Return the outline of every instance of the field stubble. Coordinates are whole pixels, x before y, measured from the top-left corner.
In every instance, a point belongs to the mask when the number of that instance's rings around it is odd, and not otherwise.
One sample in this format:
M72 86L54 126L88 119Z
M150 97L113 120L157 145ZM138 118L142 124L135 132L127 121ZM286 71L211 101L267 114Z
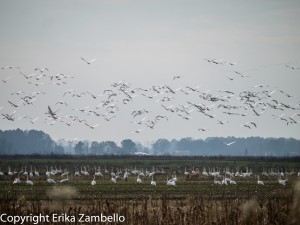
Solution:
M123 224L146 225L163 224L226 224L230 225L239 224L282 224L299 224L300 218L300 182L297 176L290 177L286 186L278 184L277 178L263 177L265 185L261 186L257 185L257 174L247 178L234 178L238 185L214 185L212 177L199 176L195 179L178 174L177 186L166 186L166 180L167 176L171 177L172 173L155 176L156 187L150 185L151 178L142 178L142 183L136 183L136 176L130 176L128 181L120 180L115 184L110 181L109 175L96 179L97 185L91 186L92 176L82 177L69 176L69 182L62 184L49 185L46 181L45 171L41 171L41 176L32 178L34 186L29 186L24 183L14 186L12 182L15 176L2 176L0 183L0 211L12 215L22 216L31 214L36 215L40 214L45 215L60 214L64 213L77 218L82 214L96 216L101 214L106 215L118 214L127 218ZM38 223L47 225L58 224L81 224L79 223L53 223ZM83 224L100 224L96 222L87 222ZM56 180L61 179L60 175L55 177Z

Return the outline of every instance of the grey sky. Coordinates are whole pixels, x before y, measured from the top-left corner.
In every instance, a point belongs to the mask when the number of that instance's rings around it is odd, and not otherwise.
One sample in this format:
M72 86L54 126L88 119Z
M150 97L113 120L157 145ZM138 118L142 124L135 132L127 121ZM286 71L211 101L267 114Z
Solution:
M173 88L201 85L199 90L220 96L219 90L230 90L238 93L244 90L253 90L253 86L260 83L268 84L272 90L277 90L273 97L289 104L298 104L300 99L300 70L287 68L284 64L299 67L300 43L300 31L298 23L300 19L300 1L169 1L42 1L6 1L0 0L0 67L15 65L25 74L33 73L36 67L49 67L48 74L64 73L76 78L67 80L67 84L58 86L46 84L38 86L28 84L26 79L15 70L4 69L0 71L1 80L13 76L7 83L0 82L0 101L1 113L10 113L17 109L16 115L26 115L40 118L34 125L25 119L13 122L1 119L1 129L39 129L48 133L55 139L65 138L70 139L74 138L94 140L112 140L119 141L125 138L146 142L161 138L180 138L184 137L203 138L210 136L232 136L299 137L300 131L300 124L288 126L282 121L273 119L272 114L280 115L281 112L269 110L259 117L249 114L246 118L225 116L215 107L212 113L218 114L214 121L193 111L191 120L185 120L163 110L160 104L139 95L129 104L117 103L120 109L116 117L109 122L102 119L86 115L81 115L92 124L101 123L96 129L90 129L83 124L73 123L70 127L60 123L49 125L44 123L48 105L52 105L59 100L66 100L68 107L56 107L62 115L77 113L72 109L89 106L93 108L104 99L62 97L63 92L72 88L78 92L87 91L100 94L114 82L122 80L132 83L132 87L149 88L153 85L169 85ZM159 114L167 115L169 120L160 122L153 130L133 124L131 111L146 107L153 113L147 117L152 118ZM45 91L46 95L38 96L33 105L12 108L7 101L19 102L18 97L10 93L21 89L27 93L39 90ZM167 104L186 104L187 100L200 103L198 96L187 96L176 94L176 100ZM214 65L205 61L204 58L214 58L236 63L236 65ZM234 77L234 71L239 71L251 77L231 81L225 76ZM259 128L250 130L239 126L246 121L255 121ZM79 57L98 59L90 65L85 64ZM279 94L279 89L296 97L286 98ZM230 121L224 126L217 125L217 119ZM198 132L199 127L209 128L207 132ZM144 129L140 134L129 132L137 129ZM181 75L180 79L173 80L174 75ZM282 112L290 115L296 111ZM45 83L51 82L43 78Z

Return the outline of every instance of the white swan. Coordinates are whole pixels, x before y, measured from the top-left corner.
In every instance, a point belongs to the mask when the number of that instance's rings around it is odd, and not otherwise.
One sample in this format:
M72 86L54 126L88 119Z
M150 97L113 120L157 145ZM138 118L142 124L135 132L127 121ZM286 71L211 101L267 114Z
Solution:
M26 184L31 185L32 187L33 183L32 181L28 179L28 174L27 177Z
M151 184L152 186L156 186L156 183L153 179L153 175L152 177Z
M173 179L169 180L168 179L167 177L167 185L170 186L176 186L176 181L172 180Z
M260 185L264 185L263 181L260 180L258 175L258 179L257 184Z
M91 183L92 186L96 185L95 176L95 174Z

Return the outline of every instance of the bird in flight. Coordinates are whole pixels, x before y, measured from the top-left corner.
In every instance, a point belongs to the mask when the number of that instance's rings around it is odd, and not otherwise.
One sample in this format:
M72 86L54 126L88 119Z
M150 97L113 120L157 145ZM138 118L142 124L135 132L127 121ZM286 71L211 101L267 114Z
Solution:
M208 129L200 128L199 127L198 131L203 131L203 132L207 130Z
M174 75L173 80L181 78L181 76L175 76Z
M3 80L2 79L3 83L8 83L6 82L12 78L14 77L12 76L11 76L7 77L7 78Z
M100 125L100 124L91 125L87 123L84 124L92 129L94 129Z
M11 106L16 107L18 107L18 105L8 100L8 102Z
M300 69L299 67L289 66L291 65L284 65L287 67L293 69Z
M91 60L87 60L82 57L80 57L81 59L89 65L97 59L95 58Z
M40 118L38 117L37 117L29 122L33 123L31 124L33 124Z
M130 132L135 133L139 133L144 129L141 129L137 130L133 130Z
M4 67L0 68L2 69L20 69L20 67L16 66L6 66Z
M50 107L51 106L48 106L48 110L47 114L49 114L54 120L58 119L57 115L56 114L57 111L54 112Z
M242 77L242 78L247 77L251 77L246 75L245 75L237 71L234 71L234 72Z
M10 114L5 113L7 114L2 114L3 118L8 119L6 120L14 121L15 119L16 118L12 117L15 112L16 114L16 111L14 111Z
M36 73L33 73L29 75L24 74L24 73L19 71L19 73L25 77L27 79L28 79L34 76Z
M230 77L226 76L229 80L233 81L234 80L236 76Z
M45 67L46 68L35 68L34 71L40 71L40 73L42 73L46 70L49 71L49 69Z
M233 144L237 142L235 141L228 143L224 142L222 142L228 146L232 145Z

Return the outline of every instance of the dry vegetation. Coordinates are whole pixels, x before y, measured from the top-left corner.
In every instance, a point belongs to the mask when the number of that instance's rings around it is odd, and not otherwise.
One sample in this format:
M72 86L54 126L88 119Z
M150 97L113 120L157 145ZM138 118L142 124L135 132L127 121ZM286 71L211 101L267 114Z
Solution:
M43 215L50 215L54 213L65 213L77 217L81 213L88 215L111 215L115 213L125 216L126 220L124 224L145 224L149 225L154 224L228 224L232 225L237 224L282 224L299 224L300 194L300 181L294 185L294 191L289 194L282 192L270 193L266 195L259 196L255 195L250 198L231 197L226 194L217 198L212 195L190 195L185 198L175 198L167 194L160 196L150 196L136 199L132 198L114 199L95 199L91 201L79 200L75 200L77 195L76 190L72 187L65 186L61 187L53 187L55 191L50 190L46 200L33 199L29 200L23 195L18 196L15 200L2 200L0 204L0 211L8 213L10 215L27 215L31 214L36 215L40 213ZM84 223L87 224L98 224L96 223ZM49 224L58 224L56 223L46 223Z
M29 186L24 183L14 186L12 182L15 176L2 176L0 183L0 212L14 216L31 215L49 215L66 213L68 215L78 218L80 214L95 216L102 214L106 216L116 214L126 217L123 224L142 225L174 224L182 225L186 224L195 225L207 224L250 225L265 225L274 224L283 225L287 224L298 225L300 221L300 180L296 174L289 176L287 186L278 185L278 177L262 177L265 183L264 187L257 185L257 176L261 168L255 168L255 174L247 178L236 177L237 185L213 185L213 177L207 177L198 173L187 176L183 175L184 166L182 166L180 174L178 171L178 182L176 187L166 186L166 176L170 177L177 167L165 167L168 174L155 176L157 187L150 186L151 179L145 177L142 184L136 184L136 176L131 176L128 181L120 180L115 185L111 183L109 175L96 179L97 185L91 186L92 176L82 177L69 176L69 183L49 185L46 181L45 171L40 171L40 177L31 177L35 185ZM100 224L96 222L85 223L51 222L49 223L38 223L47 225L56 224ZM63 179L57 175L56 180ZM70 163L69 168L75 168Z
M25 197L20 197L14 201L1 201L0 206L1 212L5 212L11 215L23 215L36 214L50 215L54 213L65 213L77 217L81 213L88 215L99 215L102 213L105 215L111 215L115 213L125 216L126 220L124 224L202 224L279 224L299 224L299 193L292 196L278 195L271 194L261 198L254 197L250 199L230 198L224 196L218 200L212 199L207 196L190 196L184 199L171 199L167 196L163 196L151 199L147 198L138 200L106 200L96 199L93 201L85 201L59 200L55 195L55 199L47 201L28 201ZM96 223L85 223L88 224L98 224Z

